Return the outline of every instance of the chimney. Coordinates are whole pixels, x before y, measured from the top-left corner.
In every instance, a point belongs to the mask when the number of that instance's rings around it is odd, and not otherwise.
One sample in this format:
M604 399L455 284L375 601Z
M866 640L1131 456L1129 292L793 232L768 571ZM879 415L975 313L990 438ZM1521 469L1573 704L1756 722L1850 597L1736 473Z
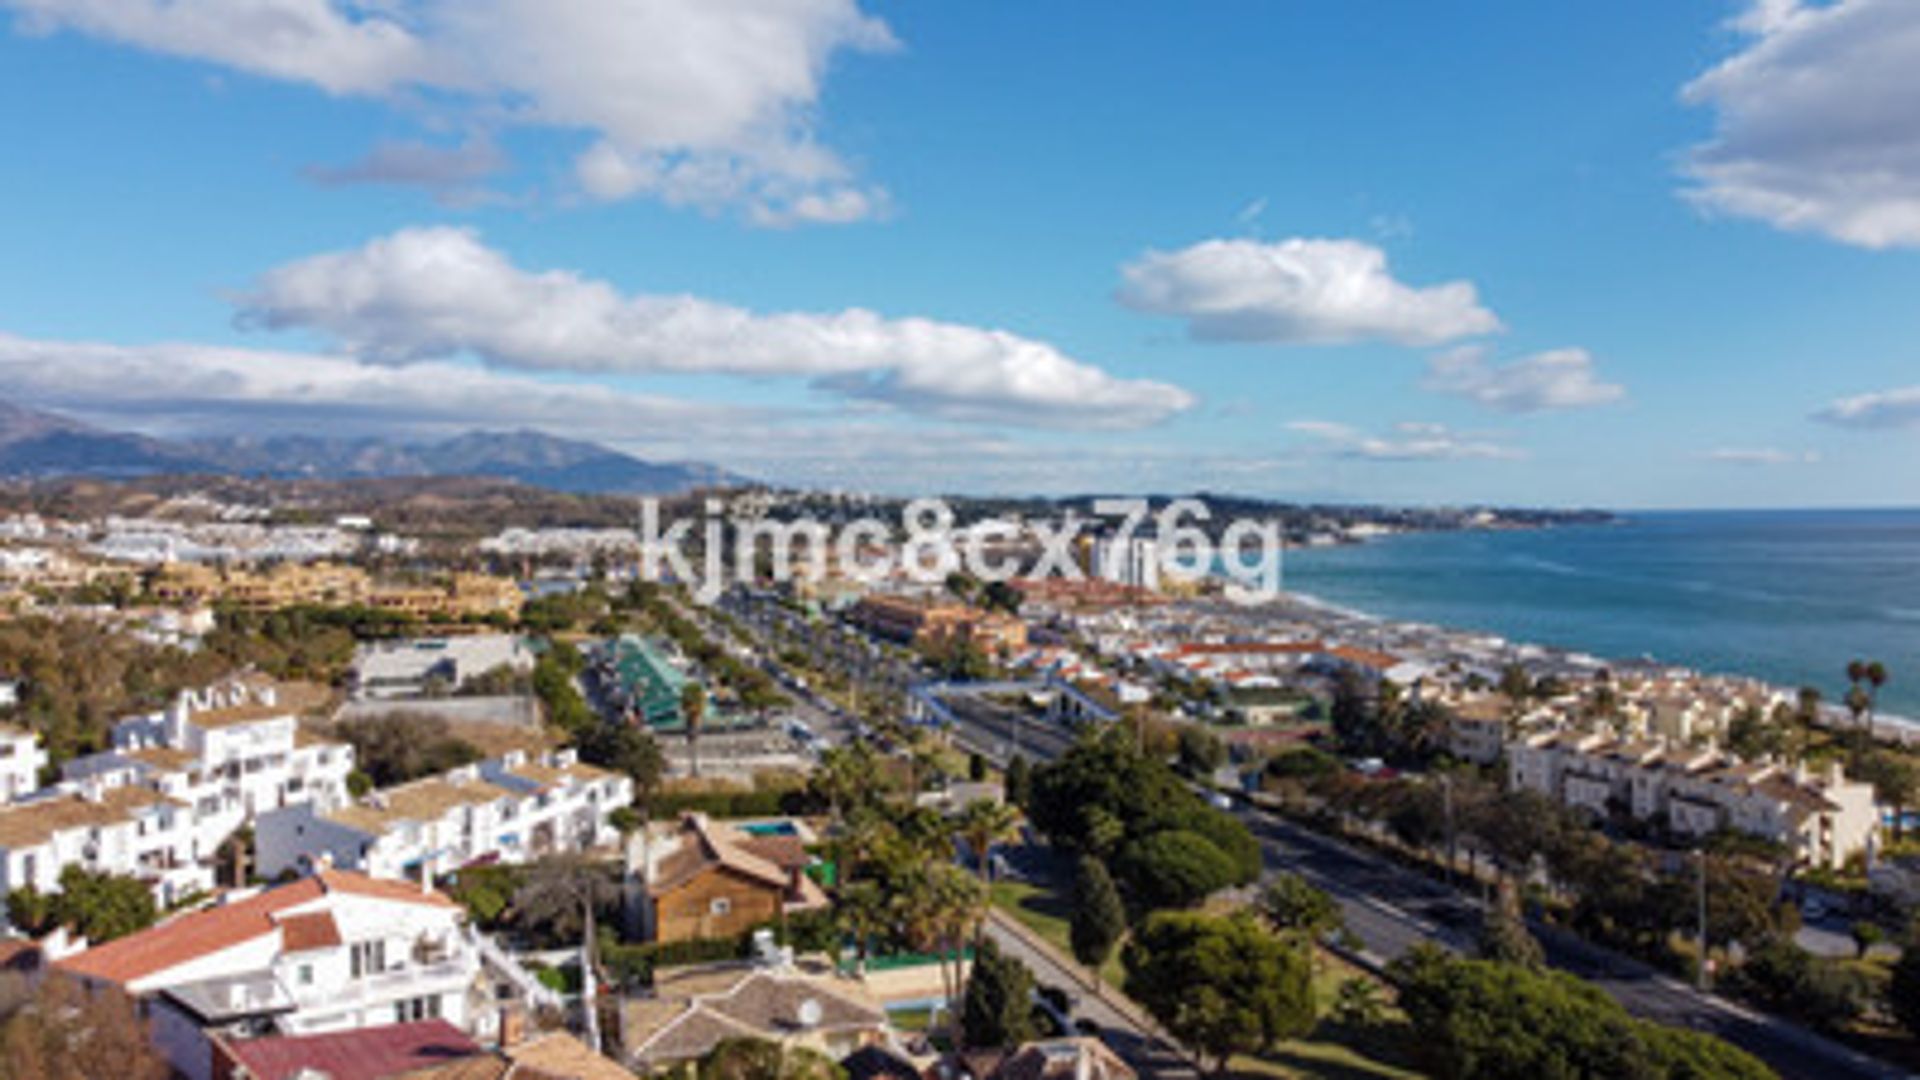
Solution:
M1092 1080L1093 1066L1092 1054L1089 1047L1082 1045L1078 1047L1075 1059L1074 1076L1076 1080Z

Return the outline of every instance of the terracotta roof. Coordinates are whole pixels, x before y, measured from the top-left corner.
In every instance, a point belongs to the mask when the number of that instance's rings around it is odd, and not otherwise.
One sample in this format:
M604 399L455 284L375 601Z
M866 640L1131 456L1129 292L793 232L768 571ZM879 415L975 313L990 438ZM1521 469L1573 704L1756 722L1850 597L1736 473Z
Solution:
M340 807L323 815L326 819L371 834L385 833L392 823L400 821L428 822L438 820L451 810L461 806L480 805L503 799L520 797L518 793L483 779L457 780L436 776L381 790L354 804Z
M1317 641L1287 641L1280 642L1198 643L1184 643L1177 646L1174 651L1177 655L1188 656L1284 655L1302 655L1320 652L1325 648L1324 643Z
M1002 1061L993 1075L993 1080L1078 1080L1082 1061L1088 1066L1086 1076L1091 1080L1133 1080L1136 1073L1098 1039L1081 1037L1056 1039L1026 1044Z
M209 730L294 716L294 710L284 706L254 703L208 710L190 712L188 722L197 727Z
M226 1049L252 1080L289 1080L309 1069L334 1080L389 1080L427 1068L486 1056L476 1043L448 1021L435 1020L370 1027L316 1035L273 1037L225 1043Z
M204 956L277 931L276 914L335 893L361 895L398 902L457 908L453 900L437 892L422 892L417 885L375 879L353 872L331 870L263 891L247 899L196 911L140 932L89 949L59 961L57 966L71 973L122 984L135 982Z
M318 912L292 915L278 921L282 931L282 952L295 953L339 946L342 942L338 926L330 912Z
M156 805L184 805L144 787L124 786L105 790L97 802L75 794L45 799L0 809L0 848L26 848L44 843L57 833L72 829L100 827L126 822L134 812Z
M596 1052L567 1032L551 1032L504 1049L503 1053L514 1063L509 1076L514 1080L533 1080L534 1073L557 1080L631 1080L634 1074Z
M1392 654L1351 646L1341 645L1324 651L1329 655L1362 666L1380 670L1390 668L1400 663L1400 659Z
M758 836L747 834L740 845L745 850L785 870L804 867L810 864L812 860L802 840L796 835L772 835Z
M801 1005L812 1001L819 1009L819 1019L809 1030L821 1031L878 1029L886 1024L885 1014L858 985L797 972L735 965L683 973L655 985L655 998L632 1001L626 1007L622 1027L630 1054L647 1063L660 1064L700 1057L724 1039L742 1035L778 1039L798 1032Z
M179 771L187 769L197 761L196 756L185 750L158 746L132 750L117 751L121 756L134 760L163 771Z
M680 827L680 848L661 862L649 891L654 897L673 891L711 868L721 867L784 890L792 884L790 871L747 848L747 835L728 826L714 824L700 815L690 814L682 820Z

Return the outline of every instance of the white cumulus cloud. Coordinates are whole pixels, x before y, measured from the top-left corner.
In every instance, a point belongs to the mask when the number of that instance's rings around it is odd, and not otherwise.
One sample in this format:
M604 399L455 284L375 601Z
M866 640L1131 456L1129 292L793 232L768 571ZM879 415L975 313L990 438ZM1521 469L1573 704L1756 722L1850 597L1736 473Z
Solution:
M1815 419L1838 426L1865 429L1920 428L1920 386L1911 386L1850 396L1836 400L1814 413Z
M898 45L884 21L862 13L856 0L124 0L1 0L30 34L68 30L164 54L213 63L254 75L315 86L331 94L379 98L454 112L465 123L538 126L588 134L575 168L581 190L599 199L646 195L707 209L738 207L752 220L780 224L857 220L885 206L884 191L861 182L842 158L817 140L817 107L828 66L839 53L885 51ZM400 181L407 170L383 169L381 176Z
M1357 240L1293 238L1273 243L1244 239L1211 239L1174 252L1151 251L1123 268L1119 300L1135 311L1185 318L1190 335L1198 340L1283 344L1340 344L1379 340L1414 346L1428 346L1499 331L1501 321L1480 303L1475 286L1463 280L1416 288L1394 278L1382 249Z
M1717 124L1711 139L1691 149L1682 168L1693 184L1686 197L1705 209L1765 221L1783 229L1815 233L1866 248L1920 245L1920 5L1908 0L1756 0L1735 26L1749 36L1743 48L1684 87L1685 102L1714 109Z
M1284 425L1292 432L1309 437L1338 456L1372 461L1401 462L1482 460L1518 460L1527 456L1524 451L1486 438L1454 431L1444 425L1426 422L1397 423L1389 434L1372 434L1347 424L1316 420L1297 420Z
M1598 406L1618 401L1625 396L1624 386L1600 380L1592 357L1585 349L1569 348L1546 351L1503 365L1491 364L1485 349L1470 345L1431 357L1423 388L1433 392L1464 397L1487 408L1512 414Z
M1191 407L1193 395L1165 382L1119 378L1043 343L1008 332L921 318L888 318L861 308L835 312L762 314L694 296L632 294L564 270L524 271L469 230L441 227L402 230L355 249L312 256L269 271L239 300L243 323L274 328L304 328L326 334L348 353L398 365L467 351L500 367L587 373L683 372L806 377L838 393L925 413L967 420L1097 428L1143 427Z

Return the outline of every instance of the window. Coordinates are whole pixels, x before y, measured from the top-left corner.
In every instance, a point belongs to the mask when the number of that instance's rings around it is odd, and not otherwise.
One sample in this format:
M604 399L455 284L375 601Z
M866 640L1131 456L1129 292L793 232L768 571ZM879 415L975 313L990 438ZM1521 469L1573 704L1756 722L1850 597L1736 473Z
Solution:
M385 970L384 941L378 939L354 943L351 949L350 960L352 977L357 978L379 973Z
M300 964L296 970L296 983L301 986L312 986L314 978L314 972L312 964Z
M396 1022L406 1023L439 1018L441 1014L441 1002L439 996L428 996L399 1001L395 1003Z
M731 900L726 897L715 897L710 901L709 912L712 916L723 917L731 913Z

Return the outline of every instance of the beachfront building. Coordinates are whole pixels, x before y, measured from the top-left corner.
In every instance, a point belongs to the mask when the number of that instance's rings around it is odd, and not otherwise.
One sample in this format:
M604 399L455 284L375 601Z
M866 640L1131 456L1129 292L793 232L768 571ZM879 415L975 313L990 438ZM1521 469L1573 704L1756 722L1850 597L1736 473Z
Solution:
M1819 774L1769 761L1745 761L1710 747L1685 746L1658 739L1621 739L1609 734L1564 730L1523 737L1507 744L1510 782L1514 787L1534 790L1599 817L1622 815L1662 825L1678 836L1699 838L1725 828L1782 844L1802 866L1836 868L1871 845L1880 821L1871 784L1849 780L1836 762Z
M269 878L287 871L304 872L325 864L360 871L379 877L424 880L475 863L519 863L550 854L580 851L616 843L619 833L610 820L614 811L632 803L632 778L581 763L570 749L532 757L521 751L368 794L353 803L331 806L301 804L263 815L255 830L260 873Z
M35 733L24 728L0 722L0 805L8 804L26 796L39 788L39 775L48 763L47 755L40 746Z
M1010 656L1027 648L1027 624L1013 616L955 603L931 602L907 596L874 593L865 596L851 609L850 620L875 636L903 644L932 648L949 648L961 644L991 656Z
M1507 745L1521 734L1557 725L1563 713L1552 705L1514 701L1502 693L1458 693L1434 698L1447 714L1446 746L1448 754L1460 760L1482 765L1492 765L1500 760Z
M189 914L61 959L56 968L91 982L117 985L143 1002L156 1046L180 1073L194 1080L211 1078L216 1038L307 1034L441 1018L463 1032L492 1034L497 1017L483 972L481 941L465 926L464 909L446 896L410 883L383 881L349 872L326 871Z

